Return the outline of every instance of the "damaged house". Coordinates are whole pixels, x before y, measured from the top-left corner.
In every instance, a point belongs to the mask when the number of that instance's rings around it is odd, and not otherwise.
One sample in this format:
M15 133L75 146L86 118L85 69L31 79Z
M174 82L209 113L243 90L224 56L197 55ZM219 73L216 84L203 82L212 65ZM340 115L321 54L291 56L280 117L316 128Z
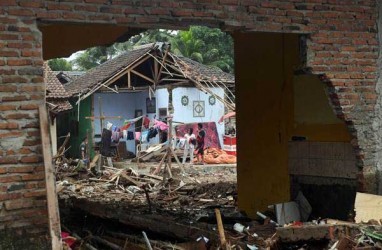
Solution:
M168 44L158 43L139 47L116 57L90 70L83 75L64 85L66 90L70 94L73 107L73 111L61 117L60 124L67 124L61 127L67 129L60 132L62 136L71 132L71 155L78 156L78 149L82 139L86 136L100 140L101 130L109 123L117 127L123 127L125 122L142 116L152 121L156 119L168 122L167 118L170 114L168 109L172 110L174 125L204 123L213 138L207 143L212 147L223 148L224 123L217 123L228 109L234 109L233 96L231 90L234 86L234 76L218 69L206 66L184 57L177 56L168 51ZM129 138L122 139L124 149L136 155L137 146L135 134L148 129L142 127L142 120L138 120L136 124L129 126ZM146 139L141 146L149 147L150 145L160 143L161 134L148 141ZM122 155L126 155L125 151L120 149ZM167 131L165 137L167 141Z
M111 44L122 41L145 30L154 28L179 30L186 29L191 25L203 25L221 29L232 34L234 40L237 137L237 168L238 208L252 218L257 218L257 211L266 210L269 205L293 201L301 190L312 206L312 217L349 218L357 192L382 195L382 135L381 83L380 70L382 8L378 0L355 1L351 0L249 1L222 0L198 1L41 1L6 0L0 2L1 35L0 44L0 191L0 239L12 238L15 244L29 240L19 249L27 249L36 238L46 239L47 235L59 242L59 231L52 230L52 217L48 215L47 201L56 195L46 194L54 190L54 183L45 173L53 172L44 161L42 149L43 144L38 107L46 104L43 71L43 60L68 56L73 52L94 46ZM99 116L96 94L89 90L119 91L118 85L131 88L135 78L152 85L152 72L134 70L151 80L140 77L132 71L114 87L106 84L83 90L88 94L72 97L72 112L87 106L85 116ZM86 128L96 127L98 122L88 119L86 125L78 127L77 138L87 133ZM184 75L169 68L170 74ZM373 204L374 211L381 211L380 206ZM71 119L78 122L78 117L73 113ZM104 112L106 101L101 101ZM68 127L76 128L75 122ZM183 225L178 230L188 228ZM2 239L1 244L9 242Z

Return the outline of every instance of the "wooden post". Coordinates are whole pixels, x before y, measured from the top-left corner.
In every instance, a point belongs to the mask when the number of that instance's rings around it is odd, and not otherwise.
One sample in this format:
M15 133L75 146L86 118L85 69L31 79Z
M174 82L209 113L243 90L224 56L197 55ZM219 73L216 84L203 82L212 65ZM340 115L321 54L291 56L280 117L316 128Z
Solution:
M169 118L168 120L169 126L168 139L167 160L167 166L171 172L172 149L172 119L173 113L172 94L172 87L170 86L166 89L168 89L169 96L168 105ZM170 178L172 177L171 175Z
M52 162L52 152L49 134L48 125L48 120L47 113L45 105L39 105L39 113L41 136L43 156L44 158L46 190L47 194L47 206L49 222L49 233L50 231L52 250L62 250L62 244L60 224L60 219L58 206L58 202L56 193L55 172Z
M102 101L100 96L98 97L99 105L99 116L101 117L100 120L100 132L102 135L103 125L103 119L102 115L103 117L102 108Z

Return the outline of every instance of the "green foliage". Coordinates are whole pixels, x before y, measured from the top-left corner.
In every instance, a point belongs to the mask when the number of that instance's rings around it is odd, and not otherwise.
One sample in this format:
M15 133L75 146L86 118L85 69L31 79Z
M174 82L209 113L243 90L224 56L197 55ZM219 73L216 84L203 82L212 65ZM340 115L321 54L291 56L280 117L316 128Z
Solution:
M215 66L223 70L223 71L233 73L234 68L233 51L233 40L231 36L218 29L212 29L200 26L193 26L187 31L180 31L172 41L172 50L175 54L179 54L192 59L209 66Z
M71 71L72 69L72 64L68 61L62 58L55 58L57 59L52 59L48 61L48 64L50 68L54 71Z
M197 26L193 26L187 31L158 30L160 29L148 30L138 35L131 37L127 42L121 43L117 43L109 47L96 47L87 49L74 60L74 64L78 70L87 70L96 66L124 52L137 46L158 42L166 42L171 43L171 49L173 53L187 57L206 65L218 67L224 71L232 73L234 69L233 50L233 39L227 34L218 29L212 29L205 27Z

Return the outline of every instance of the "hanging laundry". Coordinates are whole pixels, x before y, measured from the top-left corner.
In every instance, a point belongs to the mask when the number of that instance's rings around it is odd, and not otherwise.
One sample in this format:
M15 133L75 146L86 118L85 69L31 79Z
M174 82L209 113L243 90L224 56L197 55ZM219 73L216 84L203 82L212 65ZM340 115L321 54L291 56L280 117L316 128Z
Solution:
M129 131L126 130L122 130L123 135L123 139L126 140L127 140L128 133L127 132Z
M134 140L134 132L130 131L128 131L127 134L127 140Z
M120 134L121 136L120 132L114 131L113 130L112 135L111 137L113 142L118 143L121 137Z
M155 119L154 122L154 127L156 127L160 129L161 131L168 130L169 126L165 123L161 121Z
M135 140L139 141L141 137L141 132L135 132Z
M120 128L121 131L125 131L133 124L130 122L126 122L126 119L125 122L123 126L121 127Z
M146 142L148 137L148 131L143 131L141 134L140 141L142 142Z
M144 128L148 129L150 124L150 119L146 116L145 118L144 116L143 123Z
M148 132L147 141L149 142L151 138L157 137L155 136L158 134L158 130L156 128L152 127L151 127Z

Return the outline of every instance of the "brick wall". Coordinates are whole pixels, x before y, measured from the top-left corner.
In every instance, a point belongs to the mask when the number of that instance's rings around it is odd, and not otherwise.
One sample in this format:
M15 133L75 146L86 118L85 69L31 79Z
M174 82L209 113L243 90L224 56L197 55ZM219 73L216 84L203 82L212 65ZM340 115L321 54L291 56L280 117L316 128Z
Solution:
M124 1L108 0L64 0L58 1L0 0L0 7L0 149L0 228L12 228L38 232L46 229L46 216L44 196L43 173L37 115L37 105L43 102L42 53L41 34L37 27L39 21L61 21L91 23L107 23L125 25L140 28L183 28L191 24L219 27L227 31L244 31L289 32L309 34L307 42L307 63L313 73L320 74L330 89L332 104L338 116L346 121L354 139L352 144L356 150L359 167L363 167L359 180L366 179L359 187L372 192L376 191L376 167L379 162L378 145L379 111L374 112L377 96L376 92L378 51L377 28L378 10L374 0L284 0L274 1L252 0L185 0L181 1L157 0L128 0Z

